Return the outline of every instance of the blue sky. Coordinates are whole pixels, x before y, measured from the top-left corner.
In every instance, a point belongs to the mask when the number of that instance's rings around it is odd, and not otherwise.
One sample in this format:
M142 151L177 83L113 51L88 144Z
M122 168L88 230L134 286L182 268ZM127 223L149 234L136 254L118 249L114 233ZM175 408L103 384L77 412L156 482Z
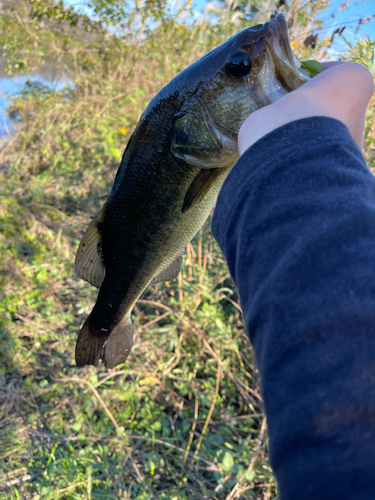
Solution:
M322 14L321 18L326 20L326 26L333 32L339 23L343 21L353 23L353 32L359 17L364 19L375 14L375 0L348 0L348 6L341 13L337 14L337 7L345 2L345 0L332 0L327 10ZM375 39L375 18L372 18L370 22L361 26L358 35L363 36L369 34L371 38ZM207 0L193 0L193 7L196 12L202 11L206 4L208 3ZM80 9L84 8L86 2L83 0L65 0L68 4L73 5ZM180 3L179 0L171 0L171 3ZM335 18L331 17L331 13L335 13ZM89 13L89 9L85 9Z
M341 13L337 13L337 7L345 2L345 0L333 0L329 2L329 7L320 17L326 21L326 25L332 33L341 22L352 22L353 32L360 17L364 19L375 14L375 0L348 0L348 7L344 9ZM367 33L375 40L375 18L372 18L369 23L362 25L362 26L357 34L364 37ZM196 10L202 10L207 3L207 0L193 0L193 4ZM330 15L334 13L335 17L333 19Z
M345 31L345 36L351 43L368 35L375 41L375 17L372 17L375 13L375 0L330 0L328 9L319 16L324 22L326 30L321 36L331 35L333 32L342 22L349 23ZM89 16L92 11L84 6L88 2L84 0L65 0L66 3L73 5L79 10L84 10ZM194 12L199 15L207 4L209 0L192 0ZM354 33L359 19L365 19L371 16L370 22L362 24L357 34ZM336 46L345 50L344 43L336 37ZM169 0L171 5L177 4L181 5L185 0ZM337 7L341 5L345 2L349 5L340 12Z
M337 7L345 2L345 0L330 0L328 8L320 17L325 20L325 24L329 31L332 33L341 22L352 22L353 33L359 19L359 18L366 19L365 18L372 17L371 21L362 25L356 36L363 37L367 34L373 39L375 39L375 18L371 16L375 13L375 0L347 0L348 7L339 12L337 11ZM90 16L90 10L84 7L87 2L84 0L65 0L68 4L76 6L77 10L84 9ZM201 12L208 2L207 0L192 0L194 12ZM347 35L354 41L354 35L349 32L349 25L346 31ZM180 0L170 0L172 4L176 3L180 4ZM335 18L330 17L333 12L335 16Z
M325 25L327 29L327 35L331 34L341 22L349 23L344 33L348 40L352 42L361 37L365 37L368 34L375 41L375 18L371 16L375 13L375 0L350 0L348 8L344 9L341 13L337 13L337 6L343 3L343 0L332 0L328 9L320 17L325 20ZM10 122L4 115L5 107L8 103L1 94L3 91L13 93L23 83L26 77L22 77L18 79L12 78L4 78L0 79L0 137L4 129L4 122L10 127ZM353 34L359 18L365 18L372 17L369 23L362 25L357 35ZM202 11L207 2L206 0L193 0L193 6L195 11ZM65 0L70 4L76 6L78 10L83 8L86 3L84 0ZM338 38L336 44L337 48L345 48ZM335 13L335 18L331 17L331 13Z
M375 15L375 0L353 0L349 2L349 6L340 13L335 15L335 18L329 18L329 14L336 11L338 5L342 4L342 1L335 0L330 2L330 6L325 15L328 17L327 26L332 25L332 31L334 31L335 27L340 22L344 21L349 24L346 30L350 37L350 32L349 27L351 26L354 33L359 18L365 19L366 18L371 17L370 22L362 25L358 33L359 36L363 37L367 34L373 39L375 39L375 18L371 16Z

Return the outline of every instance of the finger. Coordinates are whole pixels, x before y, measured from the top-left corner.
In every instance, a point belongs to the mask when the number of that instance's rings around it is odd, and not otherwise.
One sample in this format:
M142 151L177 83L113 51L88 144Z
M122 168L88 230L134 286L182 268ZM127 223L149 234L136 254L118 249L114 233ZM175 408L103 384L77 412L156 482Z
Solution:
M332 67L344 64L347 62L345 61L325 61L327 62L322 62L323 70L330 69Z
M349 131L361 150L363 143L364 124L366 108L373 92L374 84L372 74L364 67L356 64L341 62L324 63L325 68L324 72L320 74L296 90L290 93L274 103L253 113L244 123L240 129L238 142L240 155L253 144L264 135L285 124L292 121L313 116L326 116L340 120L348 127Z
M325 115L342 121L348 128L351 134L359 147L362 148L363 142L364 125L366 109L373 93L374 89L374 82L373 77L369 71L364 66L352 63L333 64L326 68L325 71L316 77L310 82L295 92L295 97L298 97L297 92L312 103L314 101L325 109Z

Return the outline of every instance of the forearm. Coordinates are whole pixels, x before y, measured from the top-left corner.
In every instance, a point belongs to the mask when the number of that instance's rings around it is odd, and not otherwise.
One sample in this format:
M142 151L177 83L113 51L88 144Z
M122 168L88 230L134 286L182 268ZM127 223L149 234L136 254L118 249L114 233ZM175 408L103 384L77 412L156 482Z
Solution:
M375 362L375 179L368 170L358 149L342 124L328 118L311 118L303 121L290 123L260 140L244 154L229 175L220 194L213 220L213 232L224 252L232 275L238 287L247 330L255 351L260 373L270 438L270 458L279 484L281 500L340 498L372 498L375 490Z

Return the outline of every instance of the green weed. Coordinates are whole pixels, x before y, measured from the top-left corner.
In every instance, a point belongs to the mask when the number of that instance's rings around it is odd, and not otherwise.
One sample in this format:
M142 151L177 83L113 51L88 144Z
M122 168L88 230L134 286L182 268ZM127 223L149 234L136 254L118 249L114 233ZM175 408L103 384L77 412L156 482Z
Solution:
M142 41L124 36L115 37L93 25L93 36L85 41L62 30L2 18L2 41L9 44L10 70L35 67L42 58L55 54L71 82L61 88L28 82L12 102L8 111L17 128L13 138L0 149L0 265L2 270L0 292L0 459L0 499L26 499L185 499L276 498L276 488L267 457L267 437L256 367L244 329L238 296L221 253L211 235L208 222L188 247L181 274L174 282L156 285L145 292L134 309L135 343L128 363L107 372L102 366L79 369L74 364L74 350L78 329L92 308L97 291L76 277L73 262L78 243L91 217L107 199L122 152L145 106L161 87L179 71L239 29L234 23L190 24L167 15L155 25L144 23ZM323 42L314 55L299 36L293 48L305 59L318 58L327 49ZM372 102L366 126L366 152L370 164L374 137ZM372 58L371 42L351 52L354 59ZM34 2L38 20L51 7L48 2ZM255 14L259 23L266 14L259 8ZM69 10L63 20L76 19Z

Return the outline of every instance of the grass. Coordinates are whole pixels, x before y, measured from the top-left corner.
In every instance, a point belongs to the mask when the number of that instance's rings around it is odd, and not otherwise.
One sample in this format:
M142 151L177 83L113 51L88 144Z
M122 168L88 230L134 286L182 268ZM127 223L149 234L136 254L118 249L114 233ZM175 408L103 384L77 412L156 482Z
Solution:
M246 489L248 498L256 498L259 482L263 483L261 490L269 491L271 499L274 491L272 476L265 457L264 428L261 442L256 441L262 429L263 413L250 346L244 333L237 298L222 258L205 228L189 248L181 278L170 285L158 285L143 296L135 310L137 333L131 358L125 365L108 372L103 367L79 369L74 366L73 356L77 327L92 305L95 292L75 279L71 265L51 284L43 265L15 263L14 272L23 274L31 271L38 285L22 279L22 292L13 290L13 297L24 297L23 303L14 311L7 311L12 323L5 331L5 354L9 363L2 376L1 396L3 400L1 427L4 498L225 498L240 479L239 489ZM6 288L6 297L12 303L12 291ZM250 471L246 471L252 457L256 457ZM49 316L46 296L54 313ZM64 251L62 243L57 252Z
M181 274L174 282L153 286L141 297L134 310L136 333L133 350L127 363L107 372L102 366L79 369L74 364L74 350L78 329L92 308L97 290L77 278L74 271L74 256L81 237L93 215L108 195L123 149L145 106L166 81L238 28L218 26L209 29L201 24L190 26L170 22L150 32L144 44L136 48L114 38L81 45L75 39L67 59L61 59L72 85L58 88L29 82L12 101L9 112L18 130L0 149L0 263L1 269L0 306L0 499L168 499L276 499L277 490L267 456L267 436L255 360L243 327L239 298L221 253L211 235L208 222L188 247ZM366 154L371 166L374 140L374 102L367 117ZM372 42L352 48L351 56L370 65ZM304 60L312 57L300 42Z
M1 264L3 272L3 294L0 307L2 323L0 350L3 362L0 379L1 414L0 419L1 499L137 498L142 499L227 498L234 489L234 498L275 498L275 485L267 459L264 419L252 352L243 328L238 298L223 258L206 225L189 246L181 274L175 282L155 286L144 294L133 312L137 331L132 354L127 363L111 371L98 367L75 368L74 350L78 329L94 304L96 290L76 277L73 264L75 251L90 218L108 195L123 148L143 108L162 85L181 69L181 59L169 46L177 47L173 29L157 58L153 47L148 77L143 75L150 49L146 46L134 65L125 60L120 70L99 62L72 86L58 89L29 82L11 104L10 115L20 126L15 135L1 150L3 189L1 196ZM208 49L198 42L186 62L191 62ZM186 51L187 36L179 38L179 50Z

